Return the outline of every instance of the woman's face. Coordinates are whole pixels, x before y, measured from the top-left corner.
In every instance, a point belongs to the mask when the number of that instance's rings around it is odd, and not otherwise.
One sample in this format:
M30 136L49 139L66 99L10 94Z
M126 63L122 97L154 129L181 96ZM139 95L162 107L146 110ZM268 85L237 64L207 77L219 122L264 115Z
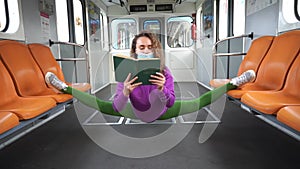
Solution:
M151 40L147 37L139 37L136 42L136 49L135 53L137 54L142 53L146 54L153 53L153 48Z

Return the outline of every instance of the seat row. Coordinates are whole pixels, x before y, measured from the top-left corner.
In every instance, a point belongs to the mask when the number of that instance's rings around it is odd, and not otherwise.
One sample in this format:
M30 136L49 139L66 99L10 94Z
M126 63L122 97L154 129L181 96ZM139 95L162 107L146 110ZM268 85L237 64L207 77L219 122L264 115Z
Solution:
M256 80L239 87L234 90L228 91L227 95L233 99L238 100L252 110L263 114L275 116L278 121L284 125L286 125L300 132L300 54L300 30L295 30L286 32L277 36L263 36L258 38L253 41L246 55L239 68L238 75L247 70L251 69L256 72ZM211 86L216 87L220 85L220 81L224 83L224 80L213 79L210 83ZM225 80L227 83L229 80Z
M49 47L41 44L25 44L21 42L10 40L0 40L0 74L1 78L0 93L1 100L0 101L0 135L4 134L17 127L23 122L40 116L52 110L59 106L72 102L72 96L67 94L60 93L50 86L45 83L44 77L46 72L50 71L54 73L63 81L66 81L59 65L56 61ZM82 91L86 91L90 89L90 85L87 83L76 83L75 86ZM72 82L67 84L72 85Z

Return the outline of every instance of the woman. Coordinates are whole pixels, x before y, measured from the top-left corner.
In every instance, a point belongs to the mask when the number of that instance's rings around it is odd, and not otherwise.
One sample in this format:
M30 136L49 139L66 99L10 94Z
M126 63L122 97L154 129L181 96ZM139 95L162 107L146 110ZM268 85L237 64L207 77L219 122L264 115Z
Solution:
M168 119L200 110L201 108L210 104L219 98L229 90L235 89L239 86L252 81L255 79L255 73L253 70L249 70L234 78L228 83L205 93L197 98L189 100L175 100L173 78L168 68L164 66L164 59L160 42L150 33L144 32L133 38L131 52L131 56L137 58L146 58L159 57L161 60L161 71L156 74L151 76L151 85L143 85L140 83L134 83L137 77L131 79L131 75L129 74L123 83L118 83L115 96L113 102L102 100L85 92L80 91L69 86L56 77L57 76L51 72L47 72L45 76L45 81L64 93L70 94L76 98L82 103L90 107L100 111L105 114L116 116L122 116L128 118L136 119L137 118L145 122L151 122L157 119L162 120Z
M137 35L136 35L132 42L130 56L134 58L160 58L161 61L160 72L157 72L156 75L151 75L151 80L150 78L151 85L144 85L140 82L138 83L134 83L138 77L131 78L131 74L128 74L127 78L123 83L119 82L117 85L116 94L113 103L113 107L115 111L120 112L126 107L128 100L130 100L134 113L139 119L145 122L151 122L157 119L166 112L169 107L173 106L175 99L173 78L169 69L165 65L165 61L163 53L161 44L153 34L148 32L143 32Z

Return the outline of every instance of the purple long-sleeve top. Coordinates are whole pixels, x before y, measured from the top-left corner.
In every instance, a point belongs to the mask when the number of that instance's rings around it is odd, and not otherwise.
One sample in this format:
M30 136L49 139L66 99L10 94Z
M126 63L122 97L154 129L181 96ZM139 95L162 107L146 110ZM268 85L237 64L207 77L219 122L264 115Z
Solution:
M135 116L141 120L145 122L153 122L166 112L169 107L173 106L175 101L174 86L173 78L169 69L166 67L163 73L166 79L163 90L161 91L157 89L157 85L141 85L137 87L132 91L128 97L123 94L124 83L120 82L117 85L116 92L113 103L113 107L115 111L120 112L124 109L129 99L130 100Z

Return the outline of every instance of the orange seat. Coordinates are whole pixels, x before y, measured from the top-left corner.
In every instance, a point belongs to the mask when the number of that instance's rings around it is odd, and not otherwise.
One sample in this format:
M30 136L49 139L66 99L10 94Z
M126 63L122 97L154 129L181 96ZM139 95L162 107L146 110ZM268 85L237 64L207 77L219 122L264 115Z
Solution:
M252 43L246 55L242 61L239 67L239 69L237 75L238 76L242 74L244 72L248 70L253 70L257 73L259 67L262 61L269 49L273 41L274 36L262 36L252 41ZM210 82L210 86L214 87L215 88L223 85L229 82L231 80L229 79L212 79Z
M0 112L0 134L1 134L13 128L18 125L19 125L19 120L17 116L11 112Z
M13 82L7 70L3 64L1 60L0 62L0 75L1 79L0 92L1 101L0 99L0 110L1 112L6 111L12 112L16 114L21 120L25 119L29 119L41 114L47 111L56 106L56 101L52 98L36 98L30 97L32 98L26 98L18 96Z
M268 52L262 61L257 72L256 80L252 83L248 83L235 90L231 90L227 92L228 95L234 98L240 99L245 92L254 91L276 91L281 90L283 86L289 69L292 63L297 56L300 48L300 30L295 30L293 31L287 32L278 36L274 38L273 42Z
M288 73L288 75L285 81L285 84L282 90L278 91L256 91L248 92L242 96L241 101L249 106L254 108L255 109L267 114L276 114L282 107L290 105L300 105L300 54L298 54L298 56L292 65Z
M87 91L91 89L91 87L89 83L70 83L65 81L64 75L61 68L55 59L49 47L46 46L42 44L34 43L32 44L28 44L28 46L32 54L32 55L40 68L44 75L48 72L51 72L55 74L61 80L70 86L77 89L81 91Z
M45 82L44 77L41 71L31 55L30 51L26 45L15 41L7 40L2 40L0 43L0 54L3 61L7 69L10 73L16 87L18 95L25 97L35 96L48 97L55 98L56 102L61 103L70 100L73 96L66 94L60 94L51 89L48 88Z
M283 123L300 132L300 106L287 106L280 109L277 114L277 120Z

